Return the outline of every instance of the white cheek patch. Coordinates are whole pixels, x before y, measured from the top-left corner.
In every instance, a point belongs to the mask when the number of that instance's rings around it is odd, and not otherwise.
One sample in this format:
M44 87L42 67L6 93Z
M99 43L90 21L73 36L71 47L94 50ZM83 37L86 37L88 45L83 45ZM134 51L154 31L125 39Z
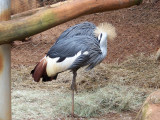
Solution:
M66 57L66 59L65 60L61 62L57 62L59 59L59 57L55 58L50 58L49 56L45 59L47 59L47 66L46 71L48 76L50 77L55 75L60 72L62 72L68 69L78 57L82 54L80 50L75 56L71 57Z

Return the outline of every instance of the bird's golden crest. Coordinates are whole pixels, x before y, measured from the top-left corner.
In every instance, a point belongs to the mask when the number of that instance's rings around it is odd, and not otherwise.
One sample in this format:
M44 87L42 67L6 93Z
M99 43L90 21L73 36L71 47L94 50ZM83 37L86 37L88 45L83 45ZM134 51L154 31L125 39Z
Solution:
M94 32L95 36L97 36L104 32L106 32L108 36L108 39L111 40L115 39L117 35L116 32L115 27L111 24L106 22L104 23L100 23L96 28Z

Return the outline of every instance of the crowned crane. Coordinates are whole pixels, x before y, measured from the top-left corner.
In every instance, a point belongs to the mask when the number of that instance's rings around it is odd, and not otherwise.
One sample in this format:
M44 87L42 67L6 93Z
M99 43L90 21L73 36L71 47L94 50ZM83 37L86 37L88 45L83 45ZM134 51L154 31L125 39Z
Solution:
M111 24L107 23L102 23L96 27L93 23L88 22L84 22L76 25L69 28L60 35L60 36L51 48L44 58L43 57L40 61L31 72L32 76L34 79L34 81L39 82L41 77L43 82L50 81L57 78L58 74L67 70L71 70L73 74L73 77L71 85L72 95L72 111L71 115L74 116L74 91L77 91L76 81L77 71L80 68L86 66L86 70L89 70L93 68L97 65L102 62L102 60L106 57L107 53L107 39L112 40L116 37L116 33L115 29Z
M82 35L86 35L94 37L96 37L94 34L94 29L95 31L96 27L93 23L89 22L84 22L79 24L78 24L71 27L64 31L57 40L56 42L60 40L63 40L64 41L66 37L70 37ZM96 40L98 39L93 39Z

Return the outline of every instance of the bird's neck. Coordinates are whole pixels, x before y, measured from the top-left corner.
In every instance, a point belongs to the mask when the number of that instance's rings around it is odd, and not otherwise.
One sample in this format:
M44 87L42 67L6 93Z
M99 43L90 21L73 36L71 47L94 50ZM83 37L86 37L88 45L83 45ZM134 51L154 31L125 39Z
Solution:
M100 41L100 48L102 52L103 57L105 57L107 54L107 33L102 33L102 37Z

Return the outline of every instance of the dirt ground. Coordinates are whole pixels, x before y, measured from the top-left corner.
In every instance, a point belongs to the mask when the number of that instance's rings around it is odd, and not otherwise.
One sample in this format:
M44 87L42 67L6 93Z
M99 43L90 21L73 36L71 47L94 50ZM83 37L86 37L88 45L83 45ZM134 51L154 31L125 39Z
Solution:
M160 2L158 2L154 4L153 3L143 4L139 6L134 6L130 8L112 11L100 13L90 14L92 15L83 16L65 23L57 26L53 28L39 34L30 37L28 41L24 42L20 42L18 41L13 44L12 49L12 68L13 66L22 65L32 65L39 61L49 49L53 44L54 42L64 30L73 25L80 23L84 21L89 21L95 23L96 25L103 22L107 22L106 21L111 23L116 27L118 36L117 36L116 40L112 41L108 41L108 54L105 61L109 62L107 63L118 61L118 62L122 62L126 57L126 56L134 54L144 53L147 55L157 51L160 46Z
M111 63L116 62L120 63L125 60L128 56L136 54L140 54L142 53L148 56L155 53L160 47L160 0L156 3L146 2L138 6L134 6L132 7L119 10L105 12L101 13L97 13L80 17L62 24L55 27L39 34L32 36L24 42L17 41L12 44L11 58L12 60L12 69L18 69L22 66L32 66L36 64L45 54L53 44L58 37L64 30L73 25L86 21L92 22L97 25L103 22L109 22L113 24L116 28L117 32L117 38L113 41L108 41L108 54L105 60L106 63ZM109 118L106 120L131 120L136 117L136 112L126 113L109 113L104 116L94 119L102 119ZM27 87L22 85L22 89ZM14 89L16 88L11 88Z

